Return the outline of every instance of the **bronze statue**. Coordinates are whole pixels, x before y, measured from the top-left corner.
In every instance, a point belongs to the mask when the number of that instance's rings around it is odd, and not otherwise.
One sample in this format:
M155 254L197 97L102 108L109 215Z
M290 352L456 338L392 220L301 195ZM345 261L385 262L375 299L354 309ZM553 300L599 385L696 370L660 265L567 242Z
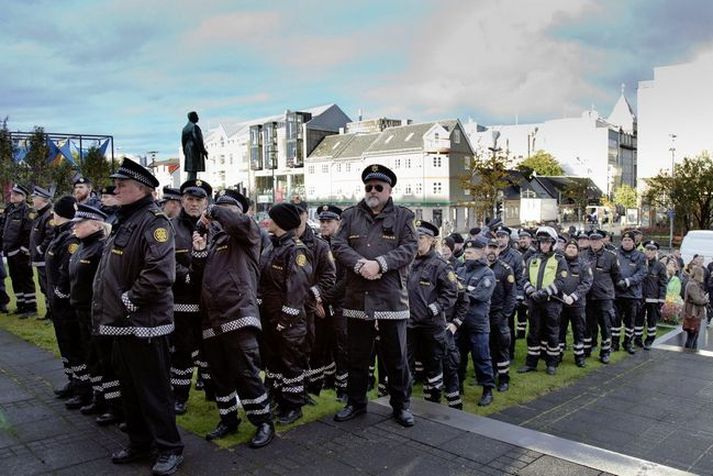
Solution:
M187 180L195 180L197 177L197 173L205 171L205 163L208 153L204 145L202 133L200 128L197 124L199 119L198 114L194 111L190 111L187 116L189 121L182 131L182 145L185 159L184 164L184 169L188 175Z

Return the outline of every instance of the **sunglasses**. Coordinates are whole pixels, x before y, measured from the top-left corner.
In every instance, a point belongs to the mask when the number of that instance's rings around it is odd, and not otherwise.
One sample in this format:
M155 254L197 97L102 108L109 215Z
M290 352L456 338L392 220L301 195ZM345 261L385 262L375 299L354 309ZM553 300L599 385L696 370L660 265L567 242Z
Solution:
M368 193L372 191L372 189L375 189L379 193L384 191L384 189L383 185L378 184L376 185L366 185L365 187L365 191Z

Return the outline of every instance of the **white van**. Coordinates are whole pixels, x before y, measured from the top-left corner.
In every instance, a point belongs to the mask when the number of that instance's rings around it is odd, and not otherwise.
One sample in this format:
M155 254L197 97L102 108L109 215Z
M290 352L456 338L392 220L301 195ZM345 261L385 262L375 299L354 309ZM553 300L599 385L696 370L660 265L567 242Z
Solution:
M687 265L692 260L694 255L700 255L704 256L704 262L706 265L713 260L713 230L694 230L688 232L684 237L680 248L681 252L681 256Z

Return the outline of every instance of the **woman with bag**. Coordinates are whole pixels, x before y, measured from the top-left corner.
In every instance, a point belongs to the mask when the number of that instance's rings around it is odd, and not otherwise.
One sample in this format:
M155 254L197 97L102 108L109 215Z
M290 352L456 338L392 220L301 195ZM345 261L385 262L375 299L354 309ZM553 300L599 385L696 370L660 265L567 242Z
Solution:
M684 348L696 349L701 322L706 316L706 308L709 301L709 296L705 290L705 276L703 268L696 266L690 269L691 278L686 285L685 292L683 316L683 330L686 331L688 336Z

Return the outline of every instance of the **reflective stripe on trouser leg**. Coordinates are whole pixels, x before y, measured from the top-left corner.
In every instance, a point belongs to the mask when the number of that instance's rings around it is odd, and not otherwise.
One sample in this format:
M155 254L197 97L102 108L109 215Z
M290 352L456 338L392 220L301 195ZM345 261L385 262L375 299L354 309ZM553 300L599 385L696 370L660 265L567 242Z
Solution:
M446 400L449 407L454 408L462 408L463 403L459 391L449 392L445 393Z
M215 399L221 419L227 421L233 421L237 420L237 412L238 406L237 393L234 391L226 395L220 395L216 393Z
M102 378L99 374L95 376L91 376L90 379L92 389L95 393L100 394L103 392L102 382Z
M115 380L102 380L102 390L104 395L104 399L109 403L118 401L121 397L120 385L119 380L113 379Z
M171 377L170 381L177 399L182 402L187 399L192 381L194 367L182 368L170 367L170 373Z
M335 376L335 385L336 389L341 391L345 391L347 387L348 374L349 373L346 372L342 373L337 373Z

